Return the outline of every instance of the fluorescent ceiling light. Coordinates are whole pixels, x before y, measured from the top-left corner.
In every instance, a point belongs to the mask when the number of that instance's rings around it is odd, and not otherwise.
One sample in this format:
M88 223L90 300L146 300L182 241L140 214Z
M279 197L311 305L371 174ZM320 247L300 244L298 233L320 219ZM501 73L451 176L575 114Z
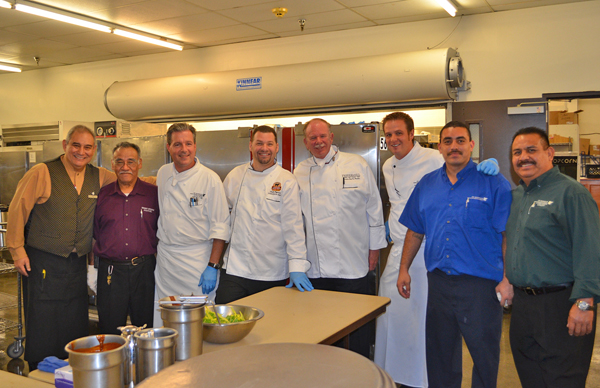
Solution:
M29 5L20 2L14 5L14 9L31 14L88 28L103 32L110 33L128 38L137 40L153 44L180 51L184 48L182 45L171 43L161 38L155 38L139 34L126 31L116 28L110 22L106 25L90 21L95 19L82 17L76 14L73 14L67 11L56 9L57 12L51 11L47 9L49 7L39 6L34 3L28 3ZM0 6L10 8L13 6L6 1L0 0Z
M7 65L0 64L0 70L14 72L20 72L23 71L19 68L11 66L7 66Z
M119 29L114 29L113 32L114 34L125 37L153 44L158 45L176 50L182 50L183 46L171 43L164 40L153 38L138 34L133 33Z
M110 33L112 31L109 27L95 23L72 17L53 12L48 11L22 4L15 4L15 8L16 10L43 17L80 26L104 32Z
M438 4L444 8L452 17L455 17L457 11L454 5L448 0L437 0Z

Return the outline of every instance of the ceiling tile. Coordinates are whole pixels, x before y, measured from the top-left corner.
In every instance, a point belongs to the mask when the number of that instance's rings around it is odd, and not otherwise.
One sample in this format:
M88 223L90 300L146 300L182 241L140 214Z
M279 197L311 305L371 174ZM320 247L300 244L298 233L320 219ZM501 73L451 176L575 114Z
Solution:
M356 7L355 11L364 16L370 19L386 19L398 17L404 17L408 16L439 12L441 10L445 12L434 0L406 0L399 2L389 3L370 6Z
M8 31L17 32L45 38L70 34L82 33L90 31L90 29L62 22L40 18L40 22L11 26L4 29Z
M133 26L135 28L144 31L164 36L170 35L187 31L197 31L240 24L239 22L218 14L212 13L212 12L167 19L158 21L143 23Z
M240 25L242 24L233 26L200 31L186 32L179 34L175 34L169 37L175 39L179 39L186 42L201 46L206 45L212 42L221 42L250 37L262 37L261 39L268 37L276 37L276 35L267 34L263 31L247 25Z
M1 46L1 51L4 53L11 53L17 55L23 55L42 56L46 54L51 53L57 50L62 50L76 47L73 45L67 44L44 39L36 39L36 40L21 42L17 42Z
M206 10L182 0L150 0L115 8L111 8L94 12L90 14L90 16L125 26L130 26L142 23L170 18L197 14L206 12Z
M0 46L11 43L18 42L29 41L37 39L37 37L25 34L3 30L0 30Z
M121 42L117 42L113 43L88 46L93 49L97 49L103 52L123 54L129 56L134 52L146 52L146 51L158 49L158 52L172 52L173 50L166 48L143 42L129 39L126 39Z
M244 7L258 4L269 3L273 0L217 0L219 1L211 0L187 0L191 3L193 3L210 10L220 10L236 8L240 7Z
M341 25L331 26L318 27L301 32L300 29L291 31L286 31L279 33L282 37L293 36L297 36L305 34L322 33L322 32L337 31L375 26L376 24L371 21L363 21L365 22L350 23Z
M105 9L121 7L126 5L139 3L145 0L35 0L36 2L57 8L86 15L90 13Z
M338 0L338 2L348 7L356 7L374 5L378 4L391 3L400 2L397 0ZM403 1L405 0L399 0Z
M86 30L87 32L77 34L63 35L51 38L54 41L56 41L70 44L78 46L91 46L101 44L114 43L127 41L130 39L113 34L105 33L97 31L90 30Z

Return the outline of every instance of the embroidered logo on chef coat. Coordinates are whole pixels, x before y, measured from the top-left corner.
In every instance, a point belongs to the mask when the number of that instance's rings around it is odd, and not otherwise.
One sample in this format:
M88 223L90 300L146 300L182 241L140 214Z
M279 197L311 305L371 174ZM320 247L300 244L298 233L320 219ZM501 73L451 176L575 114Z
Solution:
M282 187L281 188L281 183L279 182L275 182L272 187L271 190L275 192L280 192Z
M342 174L342 187L346 189L347 188L358 188L358 184L361 179L361 174L359 173L349 173L345 174Z
M154 213L155 209L147 207L141 207L141 210L148 213Z

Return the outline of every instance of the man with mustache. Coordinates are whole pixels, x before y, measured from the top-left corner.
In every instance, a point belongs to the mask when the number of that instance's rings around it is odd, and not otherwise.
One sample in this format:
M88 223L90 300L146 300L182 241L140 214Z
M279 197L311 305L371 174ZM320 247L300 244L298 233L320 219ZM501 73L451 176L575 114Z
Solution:
M425 265L427 269L428 291L426 318L426 356L429 387L451 388L462 386L462 338L464 340L474 361L472 387L496 387L498 373L503 306L511 303L513 291L504 274L503 255L504 231L511 200L509 183L502 175L490 176L477 171L475 163L470 158L474 143L467 125L453 120L441 129L439 150L446 162L442 167L424 176L415 187L399 220L408 229L405 238L397 284L400 294L407 299L411 297L411 280L409 269L425 237Z
M173 163L162 166L157 175L160 212L158 227L157 267L155 272L157 297L162 298L175 295L191 295L210 294L216 286L220 258L230 232L230 217L222 182L216 173L201 164L196 157L196 131L193 126L185 123L177 123L170 126L167 132L167 149L171 156ZM155 326L160 326L162 320L156 311L154 321Z
M517 131L512 142L512 163L515 171L521 179L520 184L512 193L513 200L507 226L506 275L515 288L510 329L510 340L513 357L523 388L546 387L585 387L593 351L596 326L596 303L600 298L600 222L597 205L588 191L580 183L560 173L558 167L553 167L554 148L550 147L547 133L540 128L528 127Z
M135 144L127 142L121 142L113 149L112 168L117 177L117 181L102 188L99 193L94 218L94 237L96 241L93 252L98 259L97 305L99 320L99 332L106 334L121 334L117 327L126 325L128 314L133 325L153 327L155 279L154 270L156 265L157 231L157 223L159 215L158 190L157 186L138 180L138 173L142 166L139 147Z
M316 118L306 123L304 127L304 144L313 156L298 165L294 172L300 187L300 200L305 222L307 237L307 256L312 266L307 273L315 289L370 294L368 272L375 269L379 258L379 250L387 246L381 199L375 179L369 166L362 156L341 152L333 144L333 134L330 130L330 124L324 120ZM374 322L362 327L350 334L350 349L368 357L374 334Z
M306 258L306 248L298 185L294 175L277 164L276 157L279 149L276 130L268 126L260 126L252 130L249 146L253 161L237 167L228 174L223 183L231 212L232 233L220 275L219 285L216 296L216 304L224 304L278 286L284 286L290 276L290 287L295 285L300 291L311 291L313 287L305 273L311 265Z

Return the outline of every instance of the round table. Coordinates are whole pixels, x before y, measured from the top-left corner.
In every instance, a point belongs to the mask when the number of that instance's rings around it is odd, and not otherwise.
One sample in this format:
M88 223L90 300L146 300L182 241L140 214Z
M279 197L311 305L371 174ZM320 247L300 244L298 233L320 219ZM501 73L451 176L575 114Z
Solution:
M282 388L305 388L309 387L330 388L366 387L375 388L395 388L395 384L390 376L371 361L356 353L340 348L326 345L291 343L277 343L246 346L226 349L195 357L172 365L138 384L138 388L186 388L207 387Z

